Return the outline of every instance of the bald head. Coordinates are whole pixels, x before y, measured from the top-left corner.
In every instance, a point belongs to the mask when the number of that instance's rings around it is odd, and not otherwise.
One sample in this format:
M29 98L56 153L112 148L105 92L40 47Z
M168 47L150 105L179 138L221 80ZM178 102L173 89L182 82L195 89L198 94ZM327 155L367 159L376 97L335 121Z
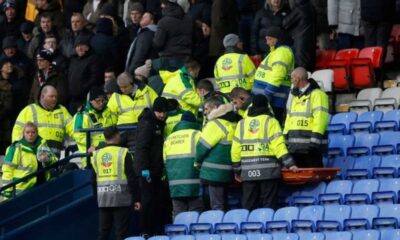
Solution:
M53 110L56 106L57 104L57 100L58 94L56 88L50 85L44 86L40 94L40 102L41 106L49 110Z
M299 68L295 68L291 74L291 79L292 85L296 88L300 89L304 87L308 84L308 74L306 70L302 67L297 67Z

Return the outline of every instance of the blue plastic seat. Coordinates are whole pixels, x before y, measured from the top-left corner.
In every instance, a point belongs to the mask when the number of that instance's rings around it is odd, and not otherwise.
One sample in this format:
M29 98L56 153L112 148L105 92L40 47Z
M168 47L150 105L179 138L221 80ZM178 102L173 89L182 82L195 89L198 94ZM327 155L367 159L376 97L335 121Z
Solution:
M361 180L357 181L353 186L353 189L351 194L347 194L344 196L344 200L345 204L370 204L371 202L371 198L372 192L377 192L379 188L379 181L375 179L363 179L365 180Z
M274 221L270 221L266 222L266 231L270 233L279 232L290 232L291 224L292 220L297 219L299 215L299 208L295 207L285 207L277 210L274 215L273 220Z
M196 235L196 240L221 240L221 236L218 234L200 234Z
M367 132L371 133L374 132L375 128L375 122L380 121L383 117L383 112L379 111L368 111L370 112L365 112L359 115L357 119L357 122L354 122L350 123L350 131L351 133L362 132Z
M353 146L355 141L355 137L352 135L348 135L332 134L328 136L328 151L327 153L328 157L333 158L331 157L346 156L347 154L347 149L352 146Z
M322 233L302 233L298 235L300 236L299 240L324 240L325 238L324 234Z
M373 169L373 172L374 178L393 178L397 177L399 172L398 170L400 167L400 155L387 155L382 157L380 166Z
M362 156L355 159L354 164L352 169L348 169L346 174L346 178L351 180L372 178L373 174L373 170L375 167L379 167L381 162L381 157L379 156L373 156L369 155L371 156Z
M247 240L247 239L246 235L240 234L224 234L222 235L221 236L221 240Z
M126 240L145 240L145 238L140 236L133 236L135 237L130 237L124 239Z
M354 146L347 149L347 155L354 156L370 155L372 152L372 148L373 146L378 144L380 138L379 134L375 133L358 133L356 134L355 135L355 141Z
M350 217L351 211L351 207L347 205L326 205L325 208L325 212L323 220L321 220L317 221L317 231L319 232L332 231L341 231L343 227L343 223L344 219L346 219Z
M240 233L240 225L242 222L246 222L249 214L249 211L246 209L235 209L227 212L224 216L222 223L216 223L215 228L215 233L223 234L227 233L231 233L235 234Z
M372 153L375 155L382 155L395 154L399 151L397 149L400 142L400 132L383 131L385 132L379 132L380 138L378 145L372 147Z
M214 233L214 227L216 223L221 223L224 215L224 212L219 210L210 210L202 213L201 214L198 219L198 221L199 222L190 224L191 233L194 234L201 233L205 233L210 234Z
M400 110L392 110L387 112L386 112L383 117L382 120L375 123L375 128L376 132L387 131L397 131L399 128Z
M247 240L273 240L272 235L268 234L254 233L248 233L250 234L246 234L247 238Z
M320 194L319 197L319 203L323 205L330 204L342 204L343 202L343 195L351 193L353 185L353 183L349 180L336 180L329 183L324 194Z
M400 215L400 205L398 204L383 204L385 205L380 205L380 210L379 217L373 219L373 223L372 224L374 229L389 229L394 228L392 229L398 228L399 219Z
M241 225L241 229L242 233L260 233L265 232L265 223L268 221L272 221L274 213L274 210L269 208L261 208L253 210L248 217L247 222L242 222Z
M273 239L274 240L299 240L299 236L297 234L293 233L274 233L273 235L272 233Z
M345 178L346 173L347 169L352 169L356 158L349 156L345 157L336 157L332 159L329 160L328 163L327 167L338 168L341 170L337 173L337 178Z
M392 240L400 240L400 229L386 229L388 230L383 230L379 231L381 232L381 240L389 239Z
M324 215L324 206L314 205L312 206L308 206L301 209L300 214L298 220L292 220L292 231L297 233L304 232L314 232L316 229L316 223L318 220L322 220Z
M318 202L318 198L319 194L324 193L326 188L326 183L324 182L319 182L321 183L309 185L302 190L299 194L298 196L293 196L290 200L290 205L300 207L317 204Z
M190 224L195 223L197 223L197 221L199 217L199 213L195 211L187 211L189 212L184 212L180 213L175 217L174 222L173 224L169 224L165 226L164 230L166 235L170 235L169 236L173 235L184 234L188 234L189 230Z
M375 204L392 204L397 203L398 195L399 190L400 192L400 179L396 178L397 179L393 179L387 178L389 179L380 179L380 184L379 191L377 192L373 192L372 195L372 202Z
M359 231L354 231L352 232L353 236L353 240L380 240L380 232L376 230L363 230Z
M193 235L172 235L174 236L170 236L170 240L195 240L195 236Z
M328 133L348 134L349 132L350 127L349 126L351 122L356 122L357 118L357 114L354 112L346 112L344 113L340 113L336 114L332 117L331 122L328 126Z
M353 233L344 231L345 232L326 232L324 233L325 237L325 240L352 240L352 234Z
M149 238L148 240L169 240L169 237L168 236L160 235L158 236L154 236Z
M344 222L344 229L348 231L353 230L366 229L370 229L372 225L373 218L374 218L378 217L379 213L379 207L375 205L354 205L356 206L352 206L352 210L351 212L350 219L345 219Z

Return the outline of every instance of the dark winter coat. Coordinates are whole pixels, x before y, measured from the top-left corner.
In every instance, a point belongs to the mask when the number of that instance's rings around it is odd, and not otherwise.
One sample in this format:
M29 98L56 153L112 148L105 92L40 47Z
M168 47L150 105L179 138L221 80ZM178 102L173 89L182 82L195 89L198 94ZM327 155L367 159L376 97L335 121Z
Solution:
M193 4L192 4L189 10L188 14L192 16L192 17L195 22L194 37L195 43L194 41L194 46L193 55L195 58L199 57L208 56L209 48L209 37L204 37L202 29L201 23L206 23L210 28L211 24L211 5L206 1L202 0L198 0Z
M224 52L224 48L222 43L223 39L227 34L232 33L237 34L239 29L239 17L236 0L213 0L212 9L211 23L210 48L210 56L221 56Z
M362 20L370 22L375 23L390 21L391 21L395 14L396 6L396 0L361 0L361 16Z
M60 42L60 47L62 54L68 58L71 58L76 53L74 44L76 39L79 37L85 37L90 39L92 37L93 33L89 30L85 28L78 32L74 32L71 30L67 30L64 35L61 41Z
M68 74L68 84L69 94L71 99L78 100L84 100L89 90L94 86L99 86L103 83L104 70L100 66L97 56L89 50L87 54L82 57L76 56L78 55L73 56L70 62Z
M118 59L119 61L118 54L118 49L116 40L112 35L112 28L111 30L111 34L107 34L103 32L98 32L91 38L90 43L91 48L98 57L102 66L107 67L116 67L117 63Z
M45 84L54 86L57 90L58 96L58 103L65 106L68 102L68 90L66 80L64 74L55 70L51 70L48 75L47 79L46 79L42 85L39 81L39 71L36 75L32 84L32 85L29 102L32 103L36 102L39 97L41 86Z
M141 173L142 170L150 170L150 175L152 179L160 179L162 176L164 166L163 161L163 141L164 143L163 132L165 123L157 119L154 114L152 110L145 108L139 118L137 130L137 135L135 156L135 160L139 164L138 169Z
M12 111L13 105L13 101L12 86L10 82L8 80L0 79L0 119L10 119L10 118Z
M153 40L153 47L157 50L159 50L159 56L162 57L190 56L192 52L193 42L193 37L194 23L192 19L189 15L185 15L182 8L179 5L170 3L167 7L162 10L162 14L163 16L158 23L158 27Z
M289 31L290 35L293 39L294 43L293 47L295 52L295 62L296 66L300 66L305 68L309 71L314 70L315 58L315 46L316 40L315 25L316 17L314 8L308 0L295 0L295 5L289 15L286 16L283 20L283 27Z
M317 35L320 33L329 33L330 31L327 15L327 0L311 0L310 2L314 7L316 11L316 31Z

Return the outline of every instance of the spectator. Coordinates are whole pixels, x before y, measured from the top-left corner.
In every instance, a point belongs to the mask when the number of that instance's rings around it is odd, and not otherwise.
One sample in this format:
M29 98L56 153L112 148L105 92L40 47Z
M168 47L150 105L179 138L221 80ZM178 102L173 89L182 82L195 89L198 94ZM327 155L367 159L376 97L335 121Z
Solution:
M34 26L33 22L27 21L26 21L21 24L20 29L21 34L22 38L17 39L17 43L18 49L26 55L28 54L28 49L32 39L33 39L33 33L32 33Z
M285 0L265 0L264 8L260 9L256 14L251 30L250 49L250 54L255 55L264 55L269 52L269 46L265 44L265 31L269 28L273 26L278 27L282 27L282 23L283 19L290 11L287 5ZM262 56L260 56L261 60Z
M364 29L365 35L365 47L377 46L381 46L385 49L389 40L392 28L395 13L396 5L396 0L377 1L373 1L361 0L361 14L362 24Z
M140 222L142 234L153 235L162 234L164 225L169 222L167 219L171 211L165 211L169 206L168 187L163 177L164 173L163 152L163 132L167 115L168 103L166 99L162 97L155 98L153 109L145 108L139 117L137 132L137 138L135 156L135 160L138 164L138 168L141 175L140 181L141 193L141 201L142 205Z
M208 185L210 200L210 205L212 210L225 210L226 204L225 198L227 195L227 186L233 181L233 175L230 155L232 139L230 136L232 136L235 130L237 123L241 118L241 117L233 112L233 105L229 103L224 105L217 97L210 97L205 104L205 112L208 121L201 133L199 141L196 146L196 158L194 166L200 170L200 178L203 183Z
M110 99L113 93L117 93L119 94L121 93L119 87L117 83L117 80L113 80L106 82L104 85L104 92L106 93L107 97L107 99Z
M57 89L58 95L58 103L63 104L61 105L66 105L68 101L68 97L66 80L63 73L58 71L57 70L52 63L54 56L51 51L46 49L41 49L36 56L37 68L37 72L34 80L32 86L30 94L30 103L34 103L39 97L41 87L45 85L51 85Z
M68 71L69 59L68 59L59 51L58 44L58 40L55 36L51 35L47 35L49 36L46 36L44 41L43 48L48 50L52 52L53 57L52 58L52 63L55 67L56 70L61 72L65 75Z
M251 105L252 101L252 97L250 93L244 89L239 87L235 87L230 94L230 97L238 114L243 118L247 118L248 116L248 110Z
M144 2L144 10L145 12L149 12L153 13L156 19L160 19L162 17L161 10L161 0L147 0L145 1Z
M110 67L109 67L105 69L104 76L104 83L106 83L110 81L116 81L116 74L114 68Z
M171 72L181 68L186 58L192 54L193 40L193 21L191 17L185 14L183 10L176 2L176 0L163 0L163 5L165 6L162 11L162 18L159 20L158 25L153 41L153 46L159 53L159 55L163 62L164 69L169 69Z
M315 25L316 17L315 10L313 6L309 0L294 0L294 3L292 7L292 11L288 15L284 17L283 22L283 28L289 31L294 43L293 47L295 52L295 62L297 66L305 67L309 72L313 70L315 66L315 59L316 57L315 52L316 35L315 30L316 26Z
M88 100L83 108L78 111L74 116L72 122L73 127L74 125L73 134L73 138L78 146L79 152L84 153L88 152L92 153L98 147L105 145L105 141L104 136L102 132L91 132L91 145L87 150L86 145L86 133L78 131L81 129L90 128L104 128L116 125L116 118L112 115L110 110L107 107L107 98L102 88L98 87L93 87L89 92L88 96ZM83 160L82 167L86 167L86 161Z
M310 2L314 7L316 11L316 28L317 44L319 48L319 49L323 50L328 49L335 49L335 45L333 41L329 38L329 36L331 32L328 21L327 12L327 0L311 0Z
M276 209L277 205L281 164L293 171L298 171L286 147L284 138L278 121L269 115L265 106L268 105L268 99L263 95L256 95L252 101L252 105L249 110L249 117L240 121L236 129L231 148L232 162L236 180L242 183L242 207L250 211L257 208L269 208Z
M201 103L201 98L197 93L195 84L194 80L198 75L200 70L200 66L197 62L193 60L188 60L182 68L174 72L166 84L162 93L162 96L169 98L173 98L177 99L182 109L186 111L190 111L196 115L197 115L198 109Z
M57 158L51 150L44 139L38 134L38 128L33 122L27 122L22 130L22 136L8 148L2 168L2 181L3 185L9 184L16 179L19 179L29 175L57 161ZM16 194L20 194L22 192L32 188L45 182L51 178L50 172L43 172L43 173L24 182L22 182L16 185ZM12 189L8 189L3 192L3 195L7 198L12 198Z
M5 0L3 4L3 10L5 14L4 20L0 20L0 40L1 40L6 36L13 36L17 38L20 36L19 30L21 25L23 21L23 19L18 16L17 13L16 5L14 0Z
M97 57L90 48L89 39L81 35L75 42L75 47L76 55L71 58L68 73L68 87L70 99L70 103L69 108L71 113L74 114L80 106L84 104L86 100L86 96L89 90L94 86L100 86L103 82L104 70L102 69Z
M82 13L83 15L90 24L94 25L98 19L100 15L101 10L105 4L106 4L110 1L106 0L88 0L85 5Z
M145 12L140 21L140 29L138 30L138 34L135 40L132 42L128 52L126 64L126 70L132 74L138 67L143 65L147 59L152 59L156 58L156 53L152 46L152 41L154 37L157 27L154 23L154 17L151 13Z
M293 98L289 106L285 124L285 128L283 132L286 136L288 149L294 160L298 166L307 168L311 167L323 167L322 158L327 148L328 141L326 132L328 125L329 105L328 96L322 91L317 83L314 79L308 79L307 71L303 68L299 67L294 70L291 75L291 79L293 88L292 90Z
M38 12L34 22L37 27L41 26L40 22L43 15L49 16L51 19L54 28L61 29L64 27L64 16L61 10L61 7L58 1L54 0L37 0L35 1L36 5L36 8Z
M40 96L37 103L33 103L27 106L20 112L13 128L12 137L12 142L19 140L22 136L24 126L28 122L33 122L37 124L39 135L46 140L52 152L59 156L62 149L65 136L71 136L71 129L68 124L71 122L71 116L65 107L59 104L58 103L58 96L57 89L50 85L44 85L40 91Z
M129 36L130 42L134 41L135 37L136 38L138 31L141 26L140 25L141 19L143 15L144 11L143 6L140 2L136 2L132 3L129 16L130 16L129 20L129 24L126 24L127 28L129 32Z
M201 197L201 192L199 175L199 171L194 167L195 155L196 157L195 148L201 134L200 129L200 125L197 123L196 118L192 113L187 112L182 115L181 121L175 126L173 131L169 136L164 143L163 154L164 161L170 188L170 195L172 199L173 210L172 214L173 220L180 212L191 211L196 211L201 212L205 209Z
M286 103L290 89L291 84L288 76L294 68L294 56L291 49L289 47L281 45L281 38L282 34L280 29L277 27L271 27L264 33L265 37L266 43L270 48L271 50L267 57L263 60L257 69L255 76L253 91L254 94L261 94L265 95L271 99L272 108L277 120L283 125L284 114Z
M64 56L68 57L66 58L71 58L75 53L76 55L75 48L75 42L77 38L82 37L90 38L92 36L92 32L88 29L87 28L87 23L85 19L81 13L74 13L71 17L71 29L66 31L61 41L60 42L60 47Z
M87 0L66 0L68 1L63 1L63 8L64 22L64 26L69 29L71 29L71 21L70 23L71 18L74 14L79 13L81 16L85 3L86 5Z
M210 50L209 54L213 57L218 57L222 55L224 51L223 46L223 39L227 34L232 33L238 33L239 27L239 21L238 10L236 0L213 0L212 7L210 41Z
M240 38L243 42L243 48L245 52L249 53L250 51L250 43L251 29L254 19L255 15L258 10L263 8L266 1L264 0L237 0L239 15L240 15L239 28L239 36Z
M157 94L149 87L140 81L134 80L132 76L129 73L125 72L120 74L117 78L117 82L121 92L121 94L117 93L114 93L109 100L108 105L107 105L113 114L117 116L117 126L131 126L134 124L138 123L138 119L144 108L151 108L155 99L157 98ZM135 152L136 137L136 130L130 130L122 133L122 143L124 146L128 146L130 152L133 153Z
M168 108L167 117L164 129L164 139L165 139L172 133L174 128L181 120L182 115L185 111L182 110L179 105L178 101L175 99L168 99Z
M14 97L12 91L12 87L10 77L13 71L13 67L11 63L7 61L2 61L0 64L0 154L4 154L7 146L11 143L11 132L13 117L12 119L13 113L13 99Z
M113 127L109 127L104 130L104 136L108 145L94 152L92 160L92 165L96 176L97 188L97 201L99 209L99 217L100 221L99 228L99 235L98 239L108 239L113 225L115 225L115 239L122 240L128 237L129 228L132 211L132 205L136 211L141 209L139 190L136 181L136 176L133 167L133 158L126 148L120 147L120 135L117 128ZM111 191L112 187L116 189L120 189L120 191ZM107 164L103 163L107 160Z
M237 87L241 87L249 91L252 89L254 82L254 76L256 69L253 63L247 54L243 54L243 44L239 38L239 36L235 34L229 34L224 37L223 43L225 50L225 54L220 57L217 61L214 70L214 74L216 82L219 86L219 88L222 93L229 94L233 88Z
M330 38L333 39L337 39L337 46L338 50L342 49L351 48L358 48L360 49L364 47L364 40L363 36L364 34L361 23L361 5L360 0L328 0L328 21L332 32Z

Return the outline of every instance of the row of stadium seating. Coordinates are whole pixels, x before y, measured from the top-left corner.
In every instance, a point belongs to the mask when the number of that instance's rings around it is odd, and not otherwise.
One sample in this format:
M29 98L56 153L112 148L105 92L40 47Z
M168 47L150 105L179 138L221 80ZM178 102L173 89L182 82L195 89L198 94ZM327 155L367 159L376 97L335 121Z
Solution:
M397 109L400 103L400 87L394 87L390 88L386 88L383 92L381 88L369 88L361 90L357 95L356 99L350 102L349 106L349 110L354 112L361 113L374 110L378 110L386 112L387 111Z
M189 235L179 235L170 237L168 236L155 236L148 239L151 240L400 240L400 229L390 229L386 230L363 230L351 232L347 231L339 232L311 233L303 233L299 234L293 233L286 233L264 234L249 234L245 235L241 234L222 234L224 235L213 234L195 235L197 236ZM146 240L142 237L131 237L124 240Z

